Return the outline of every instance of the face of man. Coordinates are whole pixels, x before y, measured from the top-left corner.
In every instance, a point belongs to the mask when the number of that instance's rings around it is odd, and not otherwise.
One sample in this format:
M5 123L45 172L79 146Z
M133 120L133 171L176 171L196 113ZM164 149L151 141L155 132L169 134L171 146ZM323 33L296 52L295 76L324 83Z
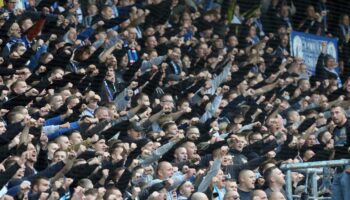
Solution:
M18 82L14 88L14 92L17 94L22 94L27 90L27 86L26 82L22 81Z
M99 120L99 121L107 119L111 119L110 118L109 114L108 109L100 109L100 111L99 109L97 113L95 113L96 118Z
M252 144L258 141L262 140L262 135L260 134L256 134L252 135L249 142Z
M73 144L78 144L82 142L83 140L81 134L78 132L73 132L71 136L70 135L70 140L72 143Z
M189 197L190 196L193 191L194 193L194 188L193 184L189 181L187 181L180 187L180 191L179 189L181 195L187 197Z
M180 107L177 108L180 110L185 110L189 108L190 108L190 106L189 102L185 101L187 102L183 102L180 106Z
M54 96L51 101L50 104L51 108L54 110L56 110L62 106L64 102L63 103L63 99L61 95L56 95L58 96Z
M280 192L272 192L269 198L269 200L286 200L286 199L282 193Z
M33 26L33 21L30 19L25 19L22 24L21 27L23 31L27 31L29 28Z
M4 123L5 122L0 122L0 136L2 134L6 131L6 127Z
M58 144L57 144L53 142L51 143L49 143L48 148L48 157L51 161L53 158L54 151L55 153L59 148Z
M174 48L171 54L170 53L170 58L174 60L175 61L177 61L181 59L181 52L180 48Z
M151 141L150 141L141 149L143 150L147 150L151 152L155 150L155 146L153 142Z
M105 152L107 150L107 146L104 139L101 139L97 141L93 146L96 152Z
M38 192L45 192L50 188L49 181L45 179L40 179L37 185L33 187L35 188L34 189Z
M228 45L232 47L236 47L238 44L238 40L236 36L230 36L227 43L228 43Z
M243 150L245 143L245 139L243 137L238 137L238 139L233 141L235 142L232 143L233 150L234 149L240 152Z
M175 136L178 132L178 128L176 124L171 124L173 125L170 125L166 131L166 135L169 136Z
M281 40L281 46L285 48L286 47L288 46L289 40L288 36L286 35L282 37Z
M17 3L17 0L8 0L8 2L6 4L7 8L10 12L14 11L15 8Z
M85 200L96 200L97 196L97 194L87 194L89 195L85 195Z
M115 73L114 69L110 67L109 69L108 67L108 70L106 74L106 80L107 80L113 83L115 82Z
M233 164L233 160L231 155L226 155L224 156L223 156L222 160L221 164L222 162L222 166L226 166L231 165Z
M311 135L307 138L306 143L308 146L312 146L316 144L316 136L315 135Z
M18 169L14 176L14 178L18 179L22 179L24 176L25 171L25 167L23 165L22 167Z
M122 154L124 151L125 150L121 147L116 147L112 153L111 156L111 158L113 162L117 162L123 159L123 155Z
M3 100L8 96L9 90L3 90L0 96L0 99ZM350 84L349 83L349 85L350 85Z
M129 137L135 140L141 139L142 135L140 131L135 130L131 128L131 129L128 130L128 133Z
M288 17L289 15L289 7L287 6L282 6L280 11L280 15L283 17Z
M240 183L241 187L243 187L249 190L253 190L255 187L256 176L254 172L252 171L246 171L244 176L240 177L241 179L240 178Z
M302 92L305 92L309 90L311 86L310 87L310 82L307 80L301 80L300 83L300 88Z
M293 111L289 113L288 116L288 120L292 123L298 122L300 120L300 116L298 112L294 111Z
M238 192L236 191L228 191L225 195L224 200L240 200L240 197Z
M311 159L315 154L316 153L311 150L307 150L304 154L303 159L305 161L307 161Z
M55 151L53 162L57 163L58 162L62 161L66 159L66 152L64 151L57 151L56 153Z
M273 178L276 183L276 184L281 185L281 186L285 184L285 176L280 169L277 168L273 170Z
M183 162L187 160L188 158L188 157L187 153L186 148L182 147L180 147L176 149L175 154L174 156L177 162Z
M137 37L137 32L136 28L128 28L128 41L131 42L135 41Z
M69 96L72 96L72 92L71 94L70 90L67 89L60 92L61 97L62 96L64 102ZM80 99L76 98L78 100L73 99L71 103L73 105L69 105L73 107L79 103L79 100ZM76 103L75 105L73 104Z
M336 108L331 109L331 117L333 121L336 125L343 125L346 121L346 116L343 109L339 107L334 107Z
M259 199L260 200L267 200L268 199L266 193L264 191L260 190L259 190L255 192L254 197L258 197Z
M150 106L150 101L148 96L147 95L143 95L141 99L138 100L140 104L142 104L146 106Z
M113 190L113 194L112 192L107 198L107 200L123 200L122 193L118 190Z
M277 118L273 118L271 119L270 119L268 124L269 128L269 131L273 133L281 129L282 127L282 126L279 119Z
M60 149L64 150L67 149L70 144L70 142L68 138L69 137L63 136L62 136L60 137L56 140L57 145L58 144L60 148Z
M155 36L151 36L149 37L148 37L145 45L147 45L145 46L151 49L154 49L158 44L156 39Z
M198 58L202 58L203 57L207 54L205 53L207 48L208 48L207 44L203 44L199 45L199 46L196 50L196 54Z
M237 188L238 186L236 181L226 181L225 186L226 190L229 191L237 191Z
M193 158L193 157L197 152L197 146L192 142L187 142L185 145L185 147L187 152L188 158L191 158L189 159Z
M214 180L214 183L220 188L224 187L225 185L226 179L224 175L224 172L221 170L219 170L219 171L213 180Z
M161 100L160 104L162 107L167 106L169 106L172 110L174 107L174 100L172 96L168 95L164 96Z
M29 144L27 148L28 154L28 161L35 162L37 161L37 152L35 146L33 144Z
M238 89L240 93L244 93L249 87L247 82L245 79L244 81L240 83L237 87L237 89Z
M334 58L329 58L328 60L327 58L326 64L327 68L332 69L334 69L337 65L337 64Z
M160 177L160 178L164 180L169 178L173 176L174 172L173 170L173 166L169 163L168 162L164 162L159 164L161 165L158 171L158 173Z
M107 19L111 19L113 15L113 10L109 7L107 8L105 8L101 13L103 17L103 18Z
M187 132L187 138L191 140L191 141L195 141L199 138L200 134L200 133L198 128L190 128Z

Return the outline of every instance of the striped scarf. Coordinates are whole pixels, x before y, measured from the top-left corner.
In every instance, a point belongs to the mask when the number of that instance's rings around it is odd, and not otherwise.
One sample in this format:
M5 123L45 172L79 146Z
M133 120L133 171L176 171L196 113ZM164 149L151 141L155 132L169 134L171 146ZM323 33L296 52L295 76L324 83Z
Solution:
M136 50L133 48L134 49L129 49L128 52L128 57L130 64L131 64L135 63L138 59L138 55Z

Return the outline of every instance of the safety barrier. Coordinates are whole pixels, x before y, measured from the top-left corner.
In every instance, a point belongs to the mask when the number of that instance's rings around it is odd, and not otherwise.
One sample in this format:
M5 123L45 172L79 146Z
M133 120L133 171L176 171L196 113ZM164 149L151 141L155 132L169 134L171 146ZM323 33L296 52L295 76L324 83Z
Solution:
M348 165L350 164L350 160L346 159L341 159L343 160L331 160L327 161L309 162L302 163L288 164L282 164L280 168L285 171L286 171L286 191L288 200L293 200L292 187L292 180L291 173L292 171L305 173L311 176L311 194L308 199L318 199L316 200L325 199L331 199L327 197L320 198L322 197L318 197L318 191L317 174L322 174L323 170L319 168L330 167L334 167Z

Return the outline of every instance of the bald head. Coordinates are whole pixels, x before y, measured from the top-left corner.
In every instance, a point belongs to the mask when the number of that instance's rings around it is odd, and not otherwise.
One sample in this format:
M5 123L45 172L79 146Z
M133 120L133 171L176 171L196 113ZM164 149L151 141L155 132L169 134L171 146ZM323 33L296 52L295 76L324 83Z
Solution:
M175 151L174 155L175 159L175 162L182 162L186 161L188 157L186 148L184 147L178 147Z
M258 189L259 190L254 190L252 193L252 199L257 198L260 200L266 200L268 199L266 194L265 191Z
M207 195L201 192L197 192L193 194L190 200L209 200L207 196L205 196Z
M224 197L224 200L238 199L240 197L238 192L236 191L230 191L226 192L226 193Z
M269 197L269 200L286 200L286 199L282 193L278 191L274 192L272 192Z
M173 167L170 162L163 161L158 164L157 172L159 179L164 180L165 180L173 176Z
M252 191L255 187L256 176L254 172L250 170L242 170L239 174L239 188L244 191L247 192L248 192Z

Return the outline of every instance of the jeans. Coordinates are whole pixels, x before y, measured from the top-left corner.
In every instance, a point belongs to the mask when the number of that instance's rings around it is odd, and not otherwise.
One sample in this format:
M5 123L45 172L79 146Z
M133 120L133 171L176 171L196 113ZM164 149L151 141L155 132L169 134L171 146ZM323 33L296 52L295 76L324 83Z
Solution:
M323 170L323 174L322 183L320 187L319 187L321 191L331 191L332 184L331 180L332 176L332 169L327 167L324 167Z
M350 175L345 172L341 172L343 173L336 173L333 180L332 191L332 200L350 200Z

